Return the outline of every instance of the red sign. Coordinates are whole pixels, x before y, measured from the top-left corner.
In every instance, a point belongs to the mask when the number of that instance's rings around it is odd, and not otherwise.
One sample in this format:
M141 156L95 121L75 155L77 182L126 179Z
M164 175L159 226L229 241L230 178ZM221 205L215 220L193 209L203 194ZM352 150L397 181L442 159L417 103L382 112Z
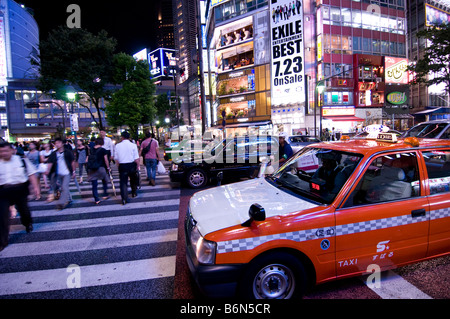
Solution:
M358 85L358 90L360 91L364 91L373 90L375 88L376 84L375 82L359 82Z

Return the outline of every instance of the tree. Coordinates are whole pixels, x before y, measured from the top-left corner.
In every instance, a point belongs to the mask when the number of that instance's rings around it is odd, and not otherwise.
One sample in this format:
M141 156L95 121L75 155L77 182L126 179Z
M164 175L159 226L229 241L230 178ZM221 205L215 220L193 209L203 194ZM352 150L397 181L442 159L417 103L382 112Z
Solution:
M80 104L90 112L92 118L100 129L104 129L101 113L104 109L101 105L101 99L107 96L108 92L105 86L110 82L112 74L113 57L117 42L114 38L108 37L106 31L102 31L95 35L81 28L69 28L63 26L51 31L47 39L40 42L40 61L34 64L38 66L40 75L38 88L44 92L51 94L54 98L67 101L66 92L66 87L71 85L86 93L89 99L95 107L98 118L95 117L88 105Z
M133 57L123 53L120 53L114 56L114 66L113 83L121 85L122 88L113 93L107 106L106 111L108 124L116 127L126 125L130 128L130 133L133 138L138 138L138 128L140 124L146 124L152 122L156 112L153 95L155 91L155 86L152 80L147 61L136 61Z
M164 127L169 127L173 125L177 125L176 107L175 103L176 99L173 92L171 95L172 105L169 101L168 94L159 94L156 99L155 105L157 110L156 113L156 117L160 124L157 126ZM184 125L184 121L181 113L180 116L180 125ZM167 117L171 121L167 124L165 121ZM180 99L178 97L178 103L180 103Z
M407 68L414 73L414 79L410 84L416 84L423 83L429 86L444 83L446 86L445 91L450 96L450 24L445 24L438 27L434 27L417 32L417 37L426 39L429 44L425 49L424 57L419 59L413 63Z

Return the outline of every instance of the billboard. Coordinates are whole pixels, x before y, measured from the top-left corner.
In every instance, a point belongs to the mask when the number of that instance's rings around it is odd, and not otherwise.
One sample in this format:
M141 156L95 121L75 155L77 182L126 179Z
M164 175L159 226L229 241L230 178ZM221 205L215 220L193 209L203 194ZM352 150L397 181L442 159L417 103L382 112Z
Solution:
M171 77L176 73L177 59L175 56L175 50L171 49L161 48L153 51L148 54L148 60L150 67L150 71L153 78L162 77L162 76Z
M270 0L271 26L271 91L272 107L275 108L289 106L295 106L305 102L304 66L303 21L303 1L299 0L294 1L290 0Z
M438 26L444 24L450 23L450 14L444 11L434 7L429 4L425 4L426 18L426 26Z
M138 61L145 60L143 61L147 60L147 49L144 49L134 54L133 57Z
M408 60L405 58L385 57L385 82L387 83L408 84L409 79L407 70L408 64Z

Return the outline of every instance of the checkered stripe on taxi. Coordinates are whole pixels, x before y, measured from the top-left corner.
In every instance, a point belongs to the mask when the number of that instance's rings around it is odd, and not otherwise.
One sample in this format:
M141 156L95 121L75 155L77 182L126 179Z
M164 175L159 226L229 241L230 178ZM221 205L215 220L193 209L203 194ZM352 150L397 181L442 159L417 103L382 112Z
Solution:
M427 221L429 212L428 215L412 218L411 214L376 220L372 220L356 223L341 225L334 227L304 230L264 236L248 238L219 242L217 244L217 253L227 253L253 249L258 246L268 241L285 239L300 242L322 238L345 235L393 227L420 222ZM445 209L447 216L450 211L450 207L449 209ZM431 212L431 216L433 216L435 212L440 212L441 210ZM445 213L438 213L439 217Z
M430 216L430 220L433 220L443 218L450 217L450 207L448 208L441 209L433 211L432 211Z

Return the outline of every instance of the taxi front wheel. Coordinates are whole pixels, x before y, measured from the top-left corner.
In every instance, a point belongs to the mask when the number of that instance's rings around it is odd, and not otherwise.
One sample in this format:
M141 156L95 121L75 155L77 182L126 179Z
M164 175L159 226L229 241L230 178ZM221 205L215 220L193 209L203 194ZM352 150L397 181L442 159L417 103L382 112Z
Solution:
M243 277L239 291L241 297L249 299L284 299L299 298L304 294L306 287L306 271L301 261L291 254L283 252L276 252L271 254L261 256L252 261Z

